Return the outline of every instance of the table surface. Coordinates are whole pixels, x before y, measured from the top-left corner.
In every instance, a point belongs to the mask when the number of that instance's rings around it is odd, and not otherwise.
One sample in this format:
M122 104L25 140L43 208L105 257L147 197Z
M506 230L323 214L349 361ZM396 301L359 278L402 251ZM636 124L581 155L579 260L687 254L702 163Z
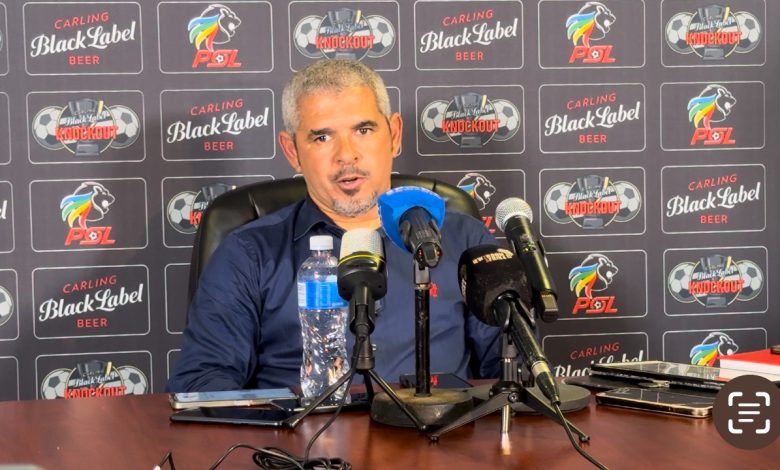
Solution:
M44 401L0 402L0 421L3 430L0 442L0 464L36 464L46 469L102 468L121 469L151 469L171 449L178 469L207 468L233 444L244 443L258 447L277 446L301 456L309 440L331 415L310 415L295 430L241 426L169 422L171 411L166 394ZM435 444L413 429L390 427L372 422L366 412L351 412L339 416L314 445L311 456L344 457L357 469L456 469L472 467L498 469L565 469L594 468L571 447L562 427L542 416L519 415L513 418L508 447L502 448L500 440L500 415L496 413L445 435ZM592 437L584 448L610 469L662 468L753 469L780 468L780 440L759 451L743 451L730 446L719 436L711 419L694 419L594 405L593 401L588 408L567 414L568 419ZM219 468L255 468L249 450L237 450Z

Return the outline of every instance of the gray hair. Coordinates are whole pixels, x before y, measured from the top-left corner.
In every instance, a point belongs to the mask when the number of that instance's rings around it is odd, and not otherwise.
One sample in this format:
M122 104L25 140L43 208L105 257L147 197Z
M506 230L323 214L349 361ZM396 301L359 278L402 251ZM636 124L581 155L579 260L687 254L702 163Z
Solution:
M300 122L300 117L298 111L298 101L303 96L321 91L339 91L352 86L367 86L373 91L378 109L388 120L391 115L390 100L384 83L380 75L360 61L344 59L323 59L307 66L293 75L285 86L282 96L282 113L285 130L293 136Z

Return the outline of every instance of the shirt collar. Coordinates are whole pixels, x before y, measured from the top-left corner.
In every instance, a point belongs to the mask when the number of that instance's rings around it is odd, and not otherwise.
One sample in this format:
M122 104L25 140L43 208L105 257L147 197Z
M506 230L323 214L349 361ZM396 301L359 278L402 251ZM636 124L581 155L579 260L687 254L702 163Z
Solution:
M308 194L303 201L298 211L294 227L294 241L297 241L312 231L321 227L325 227L327 231L340 238L344 234L344 229L336 225L331 218L324 214Z

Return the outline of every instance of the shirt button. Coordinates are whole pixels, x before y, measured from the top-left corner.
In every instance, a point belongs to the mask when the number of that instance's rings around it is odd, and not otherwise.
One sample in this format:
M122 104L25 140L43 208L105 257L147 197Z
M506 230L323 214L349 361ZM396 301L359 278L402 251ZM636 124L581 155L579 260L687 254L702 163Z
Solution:
M377 350L378 349L376 344L372 343L371 346L373 352L376 352Z

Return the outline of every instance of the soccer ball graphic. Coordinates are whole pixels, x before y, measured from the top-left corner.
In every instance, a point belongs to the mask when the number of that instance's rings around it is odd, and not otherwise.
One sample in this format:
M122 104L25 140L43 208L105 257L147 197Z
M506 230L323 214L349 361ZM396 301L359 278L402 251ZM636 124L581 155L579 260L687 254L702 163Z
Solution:
M507 100L502 99L492 100L496 116L499 121L499 126L492 138L497 141L505 141L513 137L517 132L520 127L520 113L514 104Z
M373 45L366 55L373 58L381 57L389 53L395 44L396 36L395 30L391 22L381 16L373 15L367 17L367 21L370 27L370 31L374 38Z
M41 385L41 397L48 400L60 398L64 398L70 375L71 377L72 369L55 369L45 376Z
M677 53L686 54L693 52L693 49L686 43L686 34L693 16L692 13L682 12L674 15L667 24L665 31L666 41L670 48L677 52Z
M38 143L45 148L51 150L58 150L63 148L64 144L56 139L56 133L59 123L59 119L63 108L54 106L42 108L33 119L32 124L33 136Z
M749 52L756 48L762 36L762 30L758 20L755 16L748 12L744 11L735 13L735 16L740 33L741 33L740 39L735 52L744 53Z
M683 303L691 303L695 301L695 297L689 293L689 284L691 279L691 275L694 269L695 264L688 262L683 262L674 267L670 273L667 281L669 291L676 300Z
M449 103L442 100L435 100L426 106L421 113L421 126L424 134L431 140L438 142L445 142L449 140L448 135L442 129L444 120Z
M144 373L138 369L132 366L120 366L118 371L125 389L125 395L138 395L145 394L148 389L148 382Z
M6 323L11 317L14 312L14 302L12 297L10 293L2 286L0 286L0 326Z
M174 229L181 233L188 234L192 234L197 231L197 227L191 223L190 218L194 201L196 197L196 193L191 191L185 191L175 195L169 202L167 208L166 213L168 221Z
M565 208L571 188L571 183L557 183L549 188L544 198L544 209L546 214L555 222L561 224L571 223L571 218L566 213Z
M302 54L308 58L315 59L323 57L323 52L316 47L316 41L321 23L323 18L315 15L303 17L296 25L293 34L293 41L297 50Z
M761 291L763 286L764 280L763 272L757 264L749 260L742 260L737 263L742 281L743 281L743 287L738 296L737 299L743 301L747 301L756 298Z
M633 219L638 214L642 204L642 198L638 189L631 183L623 181L619 181L614 184L620 203L620 208L615 218L616 222L627 222Z
M140 120L134 111L129 107L120 105L110 106L110 111L117 128L117 136L111 144L111 147L119 149L128 147L135 142L140 134Z

